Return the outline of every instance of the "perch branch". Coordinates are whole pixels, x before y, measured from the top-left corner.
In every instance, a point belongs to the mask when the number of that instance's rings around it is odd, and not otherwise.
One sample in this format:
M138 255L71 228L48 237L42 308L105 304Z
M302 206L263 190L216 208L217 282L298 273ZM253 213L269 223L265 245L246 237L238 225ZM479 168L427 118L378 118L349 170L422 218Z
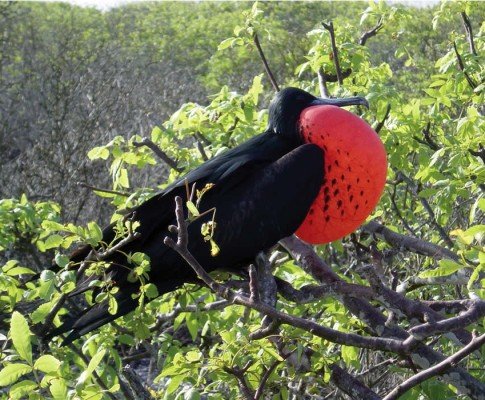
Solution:
M157 157L158 157L170 167L179 173L183 172L183 169L178 166L176 161L169 156L157 145L149 139L145 137L139 142L133 142L134 147L140 147L145 146L151 149Z

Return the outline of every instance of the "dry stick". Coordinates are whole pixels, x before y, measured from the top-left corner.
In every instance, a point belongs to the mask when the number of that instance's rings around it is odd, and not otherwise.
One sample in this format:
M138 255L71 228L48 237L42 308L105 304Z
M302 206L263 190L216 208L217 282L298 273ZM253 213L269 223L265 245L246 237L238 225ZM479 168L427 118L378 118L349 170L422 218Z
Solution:
M178 166L176 161L169 156L158 146L154 142L149 139L145 137L139 142L133 142L134 147L140 147L145 146L151 149L155 154L157 156L163 161L170 167L180 173L184 170Z
M343 369L336 364L330 365L331 372L332 370L330 381L337 387L353 399L358 400L364 399L369 400L381 400L381 398L373 391Z
M335 65L337 78L339 85L342 85L343 81L342 75L342 71L340 65L338 55L338 50L336 44L334 28L332 20L328 23L322 22L322 26L329 32L331 40L332 51L334 62Z
M468 44L469 42L470 51L473 55L477 56L477 52L474 43L473 33L472 29L471 22L466 12L461 12L461 15L464 23Z
M257 33L253 33L253 39L254 43L256 46L260 57L264 65L265 70L275 91L279 93L280 89L274 76L270 68L266 58L262 49L260 43Z
M473 81L469 75L465 70L465 67L462 59L461 56L458 51L456 44L454 40L453 45L454 49L457 59L460 70L463 72L466 79L471 88L474 89L477 87L477 84Z
M92 186L86 183L82 182L78 182L77 185L95 191L106 193L128 197L131 195L130 193L112 190L100 188L98 187Z
M360 45L364 46L369 38L370 38L376 35L383 26L382 19L382 17L381 17L375 27L368 31L363 33L358 42Z
M455 366L464 358L475 351L481 348L481 346L485 344L485 333L479 337L474 337L469 344L454 354L434 366L422 371L400 384L392 391L388 395L383 398L383 400L396 400L406 392L417 385L434 376L442 374L448 369ZM483 391L481 399L485 398L485 394Z
M193 269L201 280L218 295L236 304L242 305L254 309L282 322L302 329L332 342L359 347L392 352L402 354L408 349L408 345L403 343L403 341L390 338L372 337L367 337L352 333L346 333L325 327L311 321L279 311L272 307L260 302L253 302L248 297L235 293L225 286L213 280L188 250L187 246L188 242L187 224L184 219L183 204L181 199L178 195L175 199L176 204L175 215L176 213L177 226L169 226L170 232L177 234L177 243L171 237L165 237L164 243L182 256L185 260Z

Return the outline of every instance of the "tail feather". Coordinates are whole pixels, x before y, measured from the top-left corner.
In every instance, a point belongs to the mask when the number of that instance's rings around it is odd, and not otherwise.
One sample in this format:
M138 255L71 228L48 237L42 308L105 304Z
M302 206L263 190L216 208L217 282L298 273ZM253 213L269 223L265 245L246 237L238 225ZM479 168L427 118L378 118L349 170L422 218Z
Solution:
M139 285L129 285L121 288L115 296L118 306L115 314L108 313L109 306L107 301L95 304L76 315L68 317L64 319L62 325L50 331L45 337L46 341L68 332L70 332L60 345L64 346L70 344L75 340L99 327L108 323L135 310L138 305L138 299L131 296L139 291ZM169 280L156 285L160 295L172 291L184 283L184 280Z

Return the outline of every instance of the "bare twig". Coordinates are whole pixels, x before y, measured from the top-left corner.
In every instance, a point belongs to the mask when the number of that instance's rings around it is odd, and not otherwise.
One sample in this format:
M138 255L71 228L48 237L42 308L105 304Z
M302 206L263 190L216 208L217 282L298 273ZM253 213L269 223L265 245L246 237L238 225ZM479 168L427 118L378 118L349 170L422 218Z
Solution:
M133 142L134 147L140 147L145 146L151 149L155 154L158 157L170 167L180 173L184 170L178 166L176 161L174 160L157 145L149 139L145 137L139 142Z
M327 84L326 76L322 70L321 66L317 73L319 85L320 93L322 98L328 98L330 97L328 89Z
M279 93L280 89L274 76L270 68L261 46L257 33L255 32L253 35L253 39L254 43L256 46L260 57L263 63L266 72L275 91Z
M273 372L280 362L281 361L277 360L272 363L272 364L264 373L262 377L259 385L254 395L254 400L258 400L263 394L264 387L266 383L272 372Z
M346 371L335 364L330 365L331 372L332 370L330 381L337 387L342 391L348 395L352 399L359 400L363 399L370 400L381 400L381 398L374 392Z
M420 201L423 207L426 211L428 213L430 222L435 228L438 232L443 241L451 248L455 245L442 226L437 221L434 211L425 197L419 196L420 185L418 185L411 179L401 172L399 172L398 177L408 183L409 187L411 188L412 192L416 198Z
M382 16L377 23L373 28L368 31L364 32L361 36L358 42L359 44L360 45L364 46L366 44L367 40L376 35L382 29L383 25L382 20Z
M431 124L429 121L426 126L422 131L424 138L424 140L416 136L413 136L414 139L420 143L425 145L429 147L431 149L435 151L439 150L441 148L433 139L430 134L430 130Z
M473 33L471 22L467 14L463 11L461 14L466 32L467 40L469 44L470 50L470 51L473 55L477 56L477 53L474 42Z
M205 151L204 146L201 139L200 138L200 134L199 136L197 131L194 135L196 142L196 146L204 161L208 161L209 159L206 152Z
M456 42L454 40L453 45L454 49L457 59L460 70L463 72L466 79L471 88L474 89L478 86L477 85L471 78L465 69L465 66L456 46Z
M391 104L388 103L385 114L382 120L378 122L374 129L378 134L383 127L385 123L390 114L391 108Z
M82 182L78 182L77 184L82 187L87 188L94 191L106 193L128 197L130 196L130 193L106 189L101 188L89 185L89 184Z
M338 56L338 49L336 44L334 27L333 25L333 21L327 22L329 23L322 22L322 26L329 32L330 36L332 49L333 59L335 65L337 78L339 85L342 85L343 81L342 72Z
M406 392L417 385L434 376L442 374L450 368L455 366L464 358L476 350L481 348L481 346L485 344L485 333L479 337L474 337L469 344L454 354L434 366L420 372L399 385L386 396L382 400L396 400Z

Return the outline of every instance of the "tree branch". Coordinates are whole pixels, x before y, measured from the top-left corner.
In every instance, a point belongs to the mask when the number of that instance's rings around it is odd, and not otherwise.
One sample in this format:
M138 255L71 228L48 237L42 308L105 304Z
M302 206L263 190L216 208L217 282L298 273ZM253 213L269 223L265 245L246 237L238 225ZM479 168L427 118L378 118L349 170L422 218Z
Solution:
M442 374L450 368L455 366L464 358L476 350L481 348L481 346L485 344L485 333L482 336L473 338L469 344L454 354L434 366L420 372L399 385L386 396L382 400L396 400L406 392L417 385L434 376Z
M87 188L91 190L101 192L106 193L128 197L130 196L130 193L112 190L95 187L83 182L78 182L77 184L82 187Z
M467 40L469 44L470 50L470 51L473 55L477 56L477 52L475 47L474 42L472 27L471 22L467 14L463 11L461 14L466 32Z
M275 91L279 93L280 89L274 76L270 68L266 58L260 44L259 38L257 34L258 33L254 33L253 38L254 44L255 44L258 51L260 57L262 61L266 72Z
M389 116L390 114L391 108L391 104L388 103L385 114L382 120L378 122L375 128L374 129L378 134L383 127L385 122Z
M462 59L461 56L458 51L456 44L454 40L453 45L453 46L460 70L463 72L466 79L469 85L472 89L476 89L477 85L471 78L465 69L465 67Z
M338 56L338 49L336 43L333 21L327 22L329 23L322 22L322 26L329 32L331 41L332 51L334 64L335 64L337 80L340 86L343 82L342 72Z
M358 400L366 399L367 400L382 400L379 396L369 388L363 384L358 380L336 364L330 365L330 370L332 371L330 379L333 384L353 399Z
M414 237L394 232L374 220L362 226L361 230L365 232L379 236L392 246L399 249L403 248L409 251L438 259L450 259L458 262L460 259L458 255L444 247L426 241L419 238Z
M140 147L145 146L151 149L155 154L158 157L170 167L179 173L183 172L182 168L178 167L177 162L169 156L157 145L149 139L145 137L139 142L133 142L134 147Z
M364 32L361 36L358 42L360 46L361 45L363 46L366 44L367 40L374 36L376 36L378 32L382 29L383 26L382 17L381 17L378 22L373 28L368 31Z

